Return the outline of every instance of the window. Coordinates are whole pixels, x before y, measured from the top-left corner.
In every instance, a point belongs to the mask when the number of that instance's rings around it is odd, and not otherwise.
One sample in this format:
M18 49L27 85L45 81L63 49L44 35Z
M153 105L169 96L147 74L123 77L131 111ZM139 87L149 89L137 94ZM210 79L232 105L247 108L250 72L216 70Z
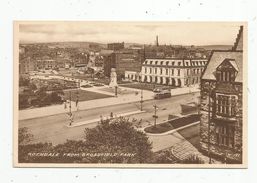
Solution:
M218 145L228 146L229 147L233 148L234 146L234 138L235 130L234 126L225 125L217 124L216 127L216 141Z
M166 67L166 75L168 75L168 69Z
M217 67L216 72L216 77L217 81L224 82L231 82L235 81L236 74L238 73L238 68L236 63L235 60L227 59L226 59Z
M145 66L145 73L147 73L147 68Z
M145 64L148 64L148 61L145 61Z
M158 61L155 61L155 65L158 65Z
M166 64L168 67L169 62L167 60Z
M174 60L172 63L172 66L176 65L175 64Z
M174 69L172 69L172 75L174 75Z
M155 68L155 74L157 74L157 68Z
M217 71L217 80L219 81L226 82L230 82L235 80L235 72L231 71Z
M152 68L150 68L150 75L152 72Z
M178 62L178 66L182 65L181 64L181 62Z
M153 61L150 61L150 65L152 65Z
M162 76L162 68L160 68L160 73Z
M160 64L163 65L163 61L161 61Z
M224 95L217 95L216 98L216 114L218 115L231 117L235 116L236 112L235 110L236 108L236 96Z
M178 71L177 75L180 76L180 69L178 69Z

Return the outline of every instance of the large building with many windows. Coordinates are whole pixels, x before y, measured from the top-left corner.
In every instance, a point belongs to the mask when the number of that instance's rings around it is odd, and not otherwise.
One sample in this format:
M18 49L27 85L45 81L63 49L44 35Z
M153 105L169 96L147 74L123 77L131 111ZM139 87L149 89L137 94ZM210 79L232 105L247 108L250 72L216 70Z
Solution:
M242 146L243 106L242 99L243 101L243 27L240 27L240 30L233 48L229 51L213 51L202 77L201 82L201 112L200 135L200 147L202 151L214 157L222 159L226 163L242 163Z
M201 75L207 63L207 59L191 59L169 58L148 58L143 62L140 77L141 75L141 82L158 84L165 85L169 85L174 86L181 87L199 84Z
M116 69L117 76L118 80L125 79L125 75L126 70L128 72L138 73L140 72L142 63L144 59L143 60L143 55L142 50L138 50L126 49L127 50L116 51L107 56L104 62L104 74L109 77L111 72L111 69L114 68Z

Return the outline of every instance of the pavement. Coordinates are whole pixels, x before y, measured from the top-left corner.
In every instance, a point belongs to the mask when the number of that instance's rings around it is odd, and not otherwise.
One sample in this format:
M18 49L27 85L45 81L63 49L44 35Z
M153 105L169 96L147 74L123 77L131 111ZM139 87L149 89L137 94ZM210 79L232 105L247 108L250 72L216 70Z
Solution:
M119 85L119 89L124 91L128 90L132 92L130 94L114 96L116 95L114 93L102 90L104 88L109 88L109 86L105 85L99 87L93 86L89 88L85 88L81 87L80 89L82 90L94 92L103 94L108 95L113 97L84 101L79 101L77 107L75 102L71 101L71 110L72 112L80 110L85 110L115 105L128 103L139 102L141 99L140 89L131 88L120 86ZM37 108L23 109L25 110L19 110L19 120L31 119L41 117L48 116L65 113L69 113L69 107L64 108L64 104L59 105L55 105ZM171 93L173 97L184 94L195 93L199 92L198 86L193 86L191 87L177 88L171 89ZM53 75L46 78L49 79L58 79L70 81L80 82L82 84L86 84L90 82L82 79L75 79L70 77L64 76ZM154 96L153 91L143 90L143 101L152 100ZM33 76L33 77L42 79L41 76Z
M158 108L157 113L158 117L157 124L165 122L170 114L177 115L181 112L180 104L196 101L199 95L197 87L189 88L179 88L171 91L173 97L159 100L153 100L153 92L145 90L143 92L143 108L144 112L138 112L140 109L140 103L141 97L139 89L134 89L123 87L119 88L133 91L133 94L122 95L115 97L113 93L100 89L105 87L98 87L84 88L83 90L91 91L114 96L107 98L80 102L77 108L75 102L72 102L72 109L74 117L74 122L72 127L68 127L69 121L68 108L64 109L64 105L58 105L39 108L28 109L19 111L19 128L24 127L28 127L30 132L34 137L32 142L36 143L39 142L52 142L54 145L64 143L67 139L72 140L80 140L84 138L84 134L85 128L92 128L96 126L100 118L100 115L108 117L112 111L114 115L125 116L135 120L134 125L143 128L151 125L155 122L152 116L154 112L153 105L157 104ZM179 145L179 143L196 138L199 133L199 124L188 126L184 129L166 133L161 135L148 135L149 141L153 143L153 152L168 148L174 148ZM189 129L190 131L186 139L180 132ZM181 150L182 152L186 152L187 148ZM177 149L173 149L174 153Z
M114 114L112 115L121 114L134 112L140 110L140 102L133 102L122 104L109 106L77 111L74 112L74 123L78 123L82 122L84 124L81 126L75 126L71 128L66 127L69 122L69 116L64 113L57 114L49 116L45 116L31 119L19 120L19 128L24 127L28 127L30 132L35 136L33 142L51 142L54 144L64 143L66 139L75 140L82 139L84 135L84 128L92 128L96 126L97 122L93 123L89 123L85 124L85 121L88 121L100 118L100 115L105 116L110 116L111 111ZM154 122L153 116L154 110L153 106L155 103L158 107L157 115L159 116L157 124L164 122L168 119L168 115L173 114L179 114L181 111L180 104L194 100L198 96L193 94L188 94L160 100L148 100L143 103L143 109L145 112L141 113L133 114L126 116L132 119L137 119L139 122L141 119L141 127L152 125ZM161 136L157 137L153 137L153 139L164 139L160 141L166 141L165 138L167 136Z
M114 105L130 103L135 102L137 102L141 100L141 95L137 92L140 90L135 89L129 89L135 92L133 94L123 95L116 97L113 96L113 93L108 92L100 90L102 88L98 87L94 87L90 88L84 88L86 89L80 88L83 90L91 91L104 94L111 95L114 97L112 97L104 98L100 99L84 101L80 101L77 107L76 103L72 101L71 104L71 111L85 110L97 108L101 107L105 107ZM23 110L19 110L19 120L22 120L35 118L53 115L58 114L66 113L70 112L68 107L65 109L63 104L60 105L56 105L37 108L27 109ZM153 99L153 92L144 90L143 93L143 99L144 101ZM124 87L119 87L122 88Z
M159 133L155 134L156 133L150 133L146 132L147 135L150 136L161 136L168 135L180 130L190 127L195 125L200 124L200 121L198 121L184 126L182 126L178 128L173 129L169 131L163 133ZM144 129L140 129L143 131L144 131Z
M110 115L105 116L101 116L98 118L94 118L96 119L89 120L78 122L72 123L71 125L67 124L67 127L71 128L74 127L86 125L92 123L98 123L102 120L111 119L119 118L120 117L124 117L136 114L143 113L146 111L142 111L138 110L136 111L135 111L123 113L114 114L113 118L112 116L111 118Z

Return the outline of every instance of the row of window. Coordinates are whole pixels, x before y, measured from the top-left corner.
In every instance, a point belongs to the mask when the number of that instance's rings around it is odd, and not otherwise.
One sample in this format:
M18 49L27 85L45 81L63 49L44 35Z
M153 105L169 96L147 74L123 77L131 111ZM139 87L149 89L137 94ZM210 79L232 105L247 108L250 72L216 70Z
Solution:
M220 145L229 147L234 148L235 138L234 140L235 132L235 128L234 126L230 126L226 125L216 124L216 141L218 145Z
M217 71L216 73L217 81L227 82L231 82L235 80L235 72L231 71Z
M203 66L208 62L204 61L193 61L191 65L194 66ZM158 61L145 61L145 64L149 64L148 63L151 65L156 64L154 65L158 65ZM169 65L169 62L171 61L160 61L160 65ZM183 61L180 61L176 63L178 64L176 65L181 66L182 62ZM171 64L173 66L175 66L175 61L172 61ZM189 62L185 62L185 66L189 66Z
M160 69L160 73L161 75L165 73L167 76L169 73L169 69L167 67L164 71L164 69ZM203 69L194 69L191 71L195 74L201 74L203 71ZM157 68L149 68L149 73L152 74L152 73L157 74ZM190 75L190 69L187 69L186 72L187 75ZM171 73L169 74L173 75L174 75L174 69L171 69ZM180 76L180 69L177 69L178 72L177 73L178 76ZM145 73L147 73L147 67L145 67L144 70Z
M217 95L216 98L216 114L223 116L227 116L230 117L235 116L236 112L236 96L226 95Z
M157 68L152 69L154 68L149 68L150 73L149 71L149 73L152 74L155 73L153 74L157 74ZM166 76L167 75L169 74L168 69L165 69L165 71L162 70L164 69L160 69L160 73L162 76L163 72L165 72ZM177 69L177 76L180 76L180 69ZM171 69L171 73L170 73L173 77L174 73L174 69ZM147 73L147 69L145 66L145 73Z

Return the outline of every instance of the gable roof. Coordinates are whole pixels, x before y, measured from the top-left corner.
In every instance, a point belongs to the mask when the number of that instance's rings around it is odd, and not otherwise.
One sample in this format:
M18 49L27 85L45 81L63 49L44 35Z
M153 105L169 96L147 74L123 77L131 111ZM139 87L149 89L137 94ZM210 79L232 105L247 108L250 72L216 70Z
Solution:
M238 73L239 70L238 66L235 61L236 60L229 60L229 62L234 68Z
M243 72L242 74L243 68L243 52L237 51L213 51L212 55L209 61L203 74L202 79L211 80L216 80L215 76L216 68L226 59L228 59L235 60L233 64L238 69L238 73L235 79L236 82L242 82L243 80Z
M238 74L236 75L235 82L243 82L243 36L243 26L240 26L240 29L238 34L237 35L236 41L232 49L233 50L223 51L219 51L217 50L212 52L212 54L202 76L202 79L211 80L216 80L215 76L216 68L225 60L230 60L231 65L238 71Z

